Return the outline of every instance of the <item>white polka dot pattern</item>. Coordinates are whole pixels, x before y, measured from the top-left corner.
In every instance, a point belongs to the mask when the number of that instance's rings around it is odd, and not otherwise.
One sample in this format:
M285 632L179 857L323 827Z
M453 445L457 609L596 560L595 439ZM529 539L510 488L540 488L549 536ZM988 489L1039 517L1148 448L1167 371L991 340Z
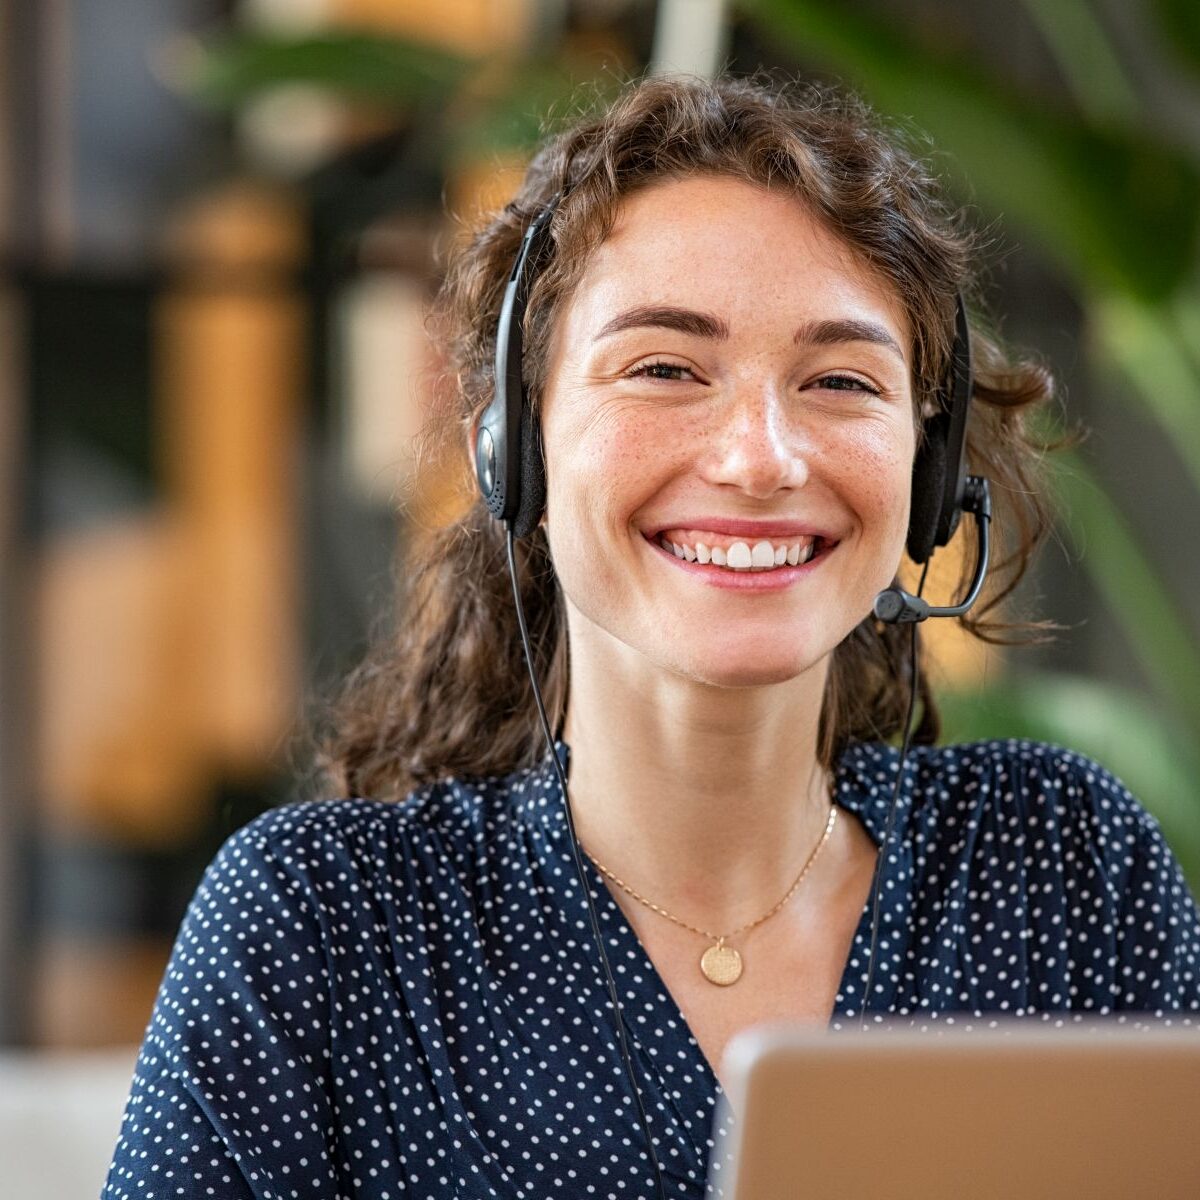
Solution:
M104 1200L175 1198L512 1200L649 1198L654 1188L569 847L561 802L548 762L505 779L446 780L397 805L361 800L292 804L264 814L229 839L204 876L182 925L141 1052ZM1156 824L1111 776L1082 756L1023 741L913 751L884 875L879 949L868 1013L947 1022L1011 1015L1049 1017L1134 1012L1189 1023L1200 1009L1200 917ZM668 1195L698 1200L704 1193L718 1085L686 1023L599 874L588 866ZM897 765L894 749L856 744L837 765L834 797L880 841ZM852 945L830 1025L858 1025L869 940L869 901Z

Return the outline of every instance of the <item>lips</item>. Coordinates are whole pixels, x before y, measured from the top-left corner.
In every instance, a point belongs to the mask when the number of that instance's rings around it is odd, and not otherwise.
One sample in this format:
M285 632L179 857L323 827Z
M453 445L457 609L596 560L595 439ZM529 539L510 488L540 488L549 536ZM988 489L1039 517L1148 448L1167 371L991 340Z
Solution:
M652 540L665 534L693 533L701 537L706 533L723 545L722 539L755 541L762 540L785 542L803 538L820 539L830 542L837 540L831 530L796 520L769 521L716 517L696 516L645 529L645 535Z
M704 576L714 583L750 585L753 580L770 587L785 586L801 576L809 562L836 547L837 540L807 527L802 530L795 524L754 522L717 519L686 525L675 525L642 535L655 547L679 560L681 566Z

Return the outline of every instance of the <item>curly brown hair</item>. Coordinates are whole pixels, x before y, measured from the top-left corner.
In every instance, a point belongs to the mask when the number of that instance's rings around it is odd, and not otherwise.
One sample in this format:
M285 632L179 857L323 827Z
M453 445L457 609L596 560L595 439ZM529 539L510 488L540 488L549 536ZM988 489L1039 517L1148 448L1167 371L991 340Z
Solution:
M492 396L496 325L504 287L524 231L553 195L563 194L549 231L551 247L530 291L525 327L524 379L535 411L540 400L553 324L595 249L610 231L623 200L637 189L668 178L711 173L791 192L895 288L914 332L914 419L919 423L938 401L951 347L956 293L973 296L974 236L943 197L930 167L902 132L885 126L858 98L830 89L727 78L711 81L654 78L631 84L606 109L549 139L531 161L517 196L453 255L434 312L434 328L455 369L430 435L471 490L466 433ZM448 775L500 775L536 761L544 751L517 632L502 531L478 500L464 514L414 544L408 557L402 622L350 678L335 706L319 761L341 794L399 798L416 786ZM973 315L974 383L968 449L969 469L990 479L996 503L996 554L986 603L962 622L976 636L993 641L1014 641L1022 628L987 616L1016 587L1050 522L1039 477L1043 446L1031 432L1029 414L1052 396L1052 377L1039 363L1010 358ZM893 737L903 722L911 679L907 631L867 618L834 650L817 744L826 767L850 741ZM545 537L540 529L517 546L524 601L542 691L556 720L564 713L569 684L563 607ZM917 741L933 741L940 730L936 702L925 686Z

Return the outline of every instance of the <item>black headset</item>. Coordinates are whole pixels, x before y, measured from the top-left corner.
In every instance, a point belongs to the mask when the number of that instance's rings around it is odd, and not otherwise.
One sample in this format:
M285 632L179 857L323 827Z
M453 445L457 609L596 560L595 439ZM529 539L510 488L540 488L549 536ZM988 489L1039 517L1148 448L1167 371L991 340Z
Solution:
M659 1196L665 1200L666 1191L626 1038L622 1011L583 866L581 847L575 832L566 777L558 755L534 665L520 591L514 542L536 530L545 506L546 485L540 426L527 399L523 374L523 327L531 277L547 243L552 219L563 196L559 192L541 209L527 227L506 284L497 325L494 393L478 424L475 442L475 477L489 512L505 527L508 565L520 635L542 729L561 790L573 854L615 1016L618 1044L629 1079ZM979 546L973 579L965 598L954 606L936 607L895 585L876 596L874 615L883 622L913 624L909 706L891 806L876 869L870 950L862 1003L864 1023L873 979L883 869L908 751L917 687L916 623L931 617L962 616L978 599L988 569L991 504L987 479L966 474L966 430L972 387L969 329L964 303L958 296L950 367L934 412L926 419L913 468L910 522L906 542L908 555L926 566L935 549L950 542L964 511L973 512Z
M519 539L528 536L537 527L545 505L545 471L539 423L534 418L526 396L523 374L523 326L529 288L529 260L537 258L562 195L556 195L535 217L526 230L506 285L497 326L493 398L481 417L476 434L475 463L477 482L490 513Z

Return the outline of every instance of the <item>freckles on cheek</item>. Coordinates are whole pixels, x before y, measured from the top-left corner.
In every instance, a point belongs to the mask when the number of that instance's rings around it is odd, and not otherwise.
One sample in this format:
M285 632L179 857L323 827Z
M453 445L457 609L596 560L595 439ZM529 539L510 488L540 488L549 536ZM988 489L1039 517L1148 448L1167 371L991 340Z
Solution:
M915 452L915 440L911 427L899 428L892 426L879 426L861 430L857 436L850 438L844 448L847 457L853 461L856 470L869 471L885 480L910 472Z
M633 413L622 413L618 405L608 407L571 433L572 459L578 466L580 477L588 477L604 496L606 503L636 505L638 493L661 468L669 452L669 445L664 445L663 430L649 422L637 420ZM594 492L589 499L594 502L598 497Z
M664 449L650 436L640 436L631 430L626 429L612 439L608 447L610 457L607 466L612 472L627 481L627 490L636 489L637 480L646 480L664 460Z
M638 403L616 401L596 405L567 432L572 445L588 455L606 457L624 456L651 451L658 435L652 427L653 423L644 419L644 407Z
M842 477L857 495L865 510L877 513L884 512L894 514L897 526L902 525L911 494L912 464L912 441L892 429L887 436L865 435L850 441L841 448Z

